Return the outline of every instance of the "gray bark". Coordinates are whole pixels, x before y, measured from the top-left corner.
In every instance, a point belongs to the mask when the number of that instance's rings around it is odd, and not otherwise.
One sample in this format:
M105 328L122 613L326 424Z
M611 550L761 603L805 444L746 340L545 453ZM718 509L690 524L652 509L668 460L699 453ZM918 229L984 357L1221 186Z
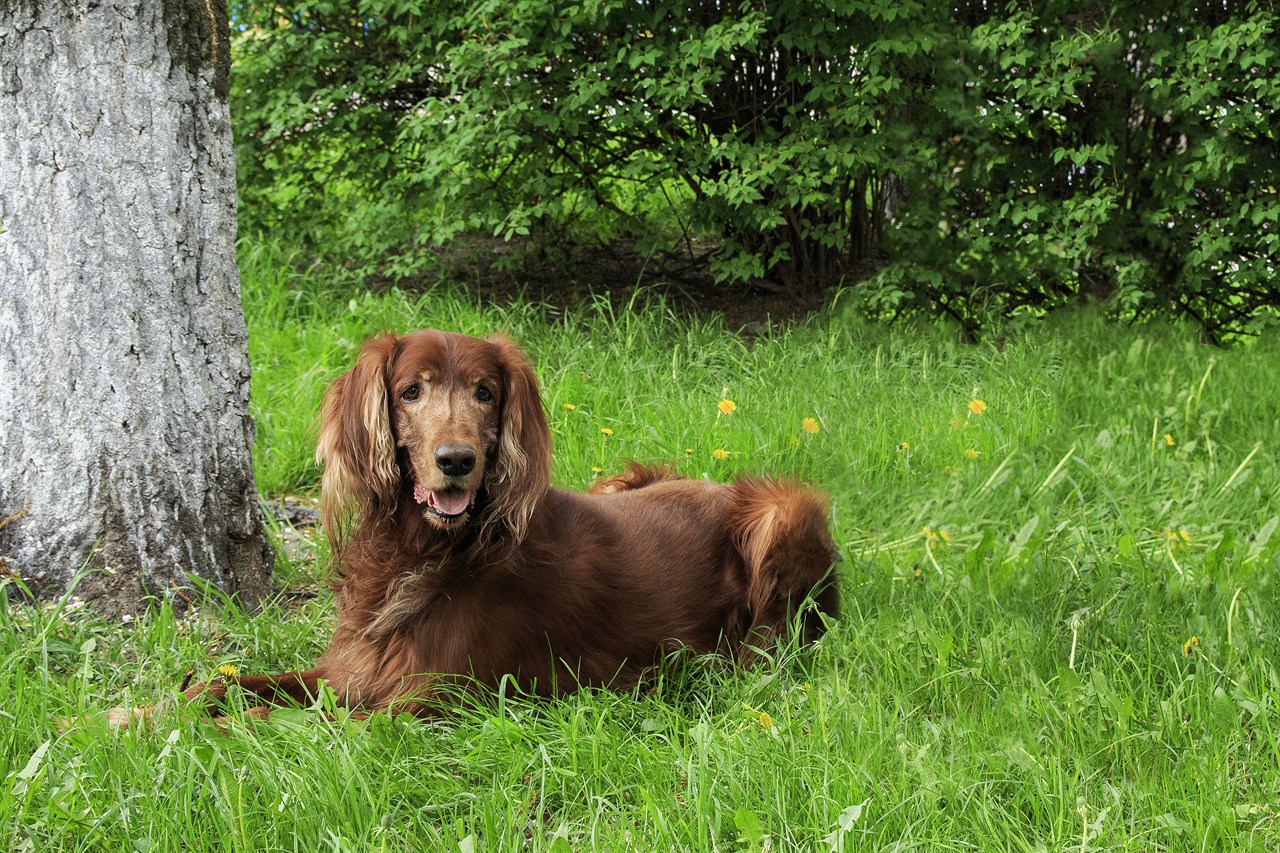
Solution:
M271 560L252 478L247 344L235 256L235 184L226 89L229 29L225 0L0 0L0 230L0 366L0 573L19 576L35 595L61 595L81 568L89 568L74 591L108 612L136 612L150 596L169 596L181 610L197 576L251 604L270 591Z

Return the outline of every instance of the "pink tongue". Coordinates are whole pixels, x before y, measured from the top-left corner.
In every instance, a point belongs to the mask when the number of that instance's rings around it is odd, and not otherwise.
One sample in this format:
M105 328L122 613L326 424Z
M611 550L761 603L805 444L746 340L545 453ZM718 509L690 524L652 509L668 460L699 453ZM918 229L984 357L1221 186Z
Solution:
M459 515L467 509L470 503L471 497L470 493L461 491L452 491L448 492L428 492L428 504L444 515ZM415 487L415 497L417 491Z

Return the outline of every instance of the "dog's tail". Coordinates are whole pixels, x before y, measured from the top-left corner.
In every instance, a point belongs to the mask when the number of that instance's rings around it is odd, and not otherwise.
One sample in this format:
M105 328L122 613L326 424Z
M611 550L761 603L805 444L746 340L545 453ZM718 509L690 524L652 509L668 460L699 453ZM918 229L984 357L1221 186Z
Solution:
M828 503L824 495L800 484L764 478L743 478L732 484L728 525L745 567L748 601L751 614L750 633L763 642L784 636L800 608L810 599L814 606L806 608L800 628L806 641L814 639L824 630L823 613L834 618L839 612L839 594L835 568L839 557L830 532Z

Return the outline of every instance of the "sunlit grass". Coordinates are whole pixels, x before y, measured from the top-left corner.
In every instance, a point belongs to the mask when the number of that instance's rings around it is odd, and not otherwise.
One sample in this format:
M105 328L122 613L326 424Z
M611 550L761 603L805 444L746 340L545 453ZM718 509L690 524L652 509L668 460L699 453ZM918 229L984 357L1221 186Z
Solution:
M254 616L213 604L195 621L160 612L128 626L107 622L72 606L8 606L0 615L0 820L7 846L20 849L841 850L1275 849L1280 843L1280 614L1278 585L1280 492L1275 443L1280 427L1280 342L1268 338L1247 349L1214 350L1179 328L1116 328L1085 312L1057 318L984 345L963 346L941 327L878 329L834 314L748 342L710 322L677 321L662 305L639 300L632 312L485 307L453 291L366 294L318 274L296 276L270 251L248 249L242 261L253 365L259 487L271 495L315 489L311 426L325 384L348 367L366 334L431 326L514 337L535 361L555 442L554 481L578 489L629 459L673 462L685 475L718 479L759 471L803 477L828 489L842 557L843 618L814 650L787 650L776 663L745 674L692 664L637 695L590 693L543 705L512 698L432 725L384 717L362 723L310 712L224 732L177 714L148 732L116 734L91 726L60 733L53 720L170 695L189 669L200 679L224 664L249 672L298 668L322 651L331 619L327 593ZM321 570L307 561L280 567L287 584L304 584Z

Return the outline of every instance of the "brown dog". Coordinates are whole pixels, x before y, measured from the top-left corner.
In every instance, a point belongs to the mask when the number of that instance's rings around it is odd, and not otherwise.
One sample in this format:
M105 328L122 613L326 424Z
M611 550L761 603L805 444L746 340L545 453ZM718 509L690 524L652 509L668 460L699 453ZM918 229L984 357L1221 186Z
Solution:
M678 477L664 470L634 465L583 495L549 488L550 438L533 372L517 347L502 338L483 340L435 330L399 336L387 334L365 342L355 367L333 383L326 395L316 455L323 464L322 520L335 554L338 624L328 650L312 670L269 676L241 676L192 687L186 697L217 701L232 681L260 705L308 701L323 680L346 706L367 712L394 707L427 714L444 683L496 685L504 678L536 694L559 695L586 685L629 688L668 651L681 647L743 659L784 636L807 600L821 613L836 615L839 595L830 573L836 559L823 496L800 485L749 477L727 485ZM810 608L799 623L807 638L822 630L822 618Z

